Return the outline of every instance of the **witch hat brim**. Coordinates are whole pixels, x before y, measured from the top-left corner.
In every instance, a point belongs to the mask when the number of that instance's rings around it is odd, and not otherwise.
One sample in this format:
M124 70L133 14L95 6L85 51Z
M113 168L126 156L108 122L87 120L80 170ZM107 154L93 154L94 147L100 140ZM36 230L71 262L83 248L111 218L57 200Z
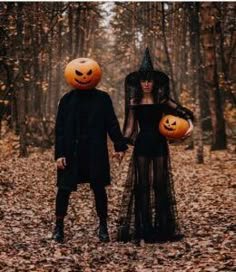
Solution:
M164 73L159 71L154 70L153 72L152 70L152 78L157 86L161 87L164 85L169 84L169 80L168 76ZM142 78L139 71L135 71L127 75L125 80L126 84L135 87L140 85L140 81Z

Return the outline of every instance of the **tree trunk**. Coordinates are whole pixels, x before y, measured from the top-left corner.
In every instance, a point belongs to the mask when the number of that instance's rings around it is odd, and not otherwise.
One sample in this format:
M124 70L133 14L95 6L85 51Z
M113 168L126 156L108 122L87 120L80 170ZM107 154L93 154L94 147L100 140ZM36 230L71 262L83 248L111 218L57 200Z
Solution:
M33 85L32 92L34 93L33 102L33 108L35 116L37 116L41 115L41 93L39 81L40 81L40 77L39 58L39 33L40 35L38 24L39 23L35 22L35 18L30 18L31 22L29 24L30 31L32 40L31 47L33 51L32 57L33 61L33 76L35 80ZM33 9L35 12L37 15L38 7L37 3L34 3Z
M62 30L62 22L59 22L58 25L58 31L57 36L58 40L57 47L57 62L58 62L56 67L56 77L55 88L54 93L55 91L54 104L54 111L56 110L58 103L59 98L61 91L60 93L61 88L61 84L62 66L61 60L62 54L62 36L61 38Z
M84 18L84 14L85 12L84 7L83 5L81 9L79 5L78 10L78 11L76 19L76 24L78 27L76 36L77 44L78 42L77 52L74 52L76 57L77 56L83 57L84 38L84 24L83 26Z
M17 103L18 119L19 125L20 147L20 157L27 157L26 134L25 112L25 95L24 82L23 84L24 79L24 75L25 74L21 73L22 75L18 80L17 88L18 86L17 95ZM24 55L24 48L22 51L22 45L24 46L24 39L23 32L24 28L23 23L23 10L24 4L22 3L18 3L17 8L17 43L19 66L22 71L24 71L24 63L23 59Z
M52 46L49 45L48 54L48 79L47 77L48 82L48 86L47 101L47 111L50 116L53 112L54 114L54 107L52 106L53 94L53 89L52 80L53 76L52 71L52 65L53 53ZM50 42L52 43L54 35L54 33L55 32L51 31L50 38Z
M216 150L227 149L224 114L222 104L217 71L216 51L215 28L215 22L214 9L212 3L201 3L201 9L200 11L202 23L202 34L204 58L205 63L204 67L205 69L204 73L206 86L209 91L209 106L211 115L212 127L212 142L211 149Z
M68 34L68 53L70 58L72 58L73 50L73 11L72 4L69 5L68 14L68 25L69 29Z
M187 34L187 26L188 26L186 18L187 18L187 13L185 9L182 10L182 15L183 17L180 23L182 29L181 33L180 46L180 53L179 51L180 57L180 63L176 65L179 67L177 72L178 74L178 78L180 90L183 88L186 88L187 67L188 58L188 54L186 46Z
M191 3L191 6L189 7L190 23L190 44L192 49L191 52L191 61L193 73L193 84L195 96L195 103L196 107L195 114L195 135L194 139L196 150L196 159L197 163L203 163L204 160L203 155L203 139L202 135L203 135L201 123L201 109L200 102L202 99L200 90L201 74L201 67L200 44L200 35L199 12L199 3Z
M164 4L162 1L161 5L162 9L162 25L163 43L165 52L168 66L169 68L169 72L171 84L173 95L175 99L178 103L179 100L176 91L174 78L172 64L170 58L169 52L168 49L166 33L165 20L165 13Z

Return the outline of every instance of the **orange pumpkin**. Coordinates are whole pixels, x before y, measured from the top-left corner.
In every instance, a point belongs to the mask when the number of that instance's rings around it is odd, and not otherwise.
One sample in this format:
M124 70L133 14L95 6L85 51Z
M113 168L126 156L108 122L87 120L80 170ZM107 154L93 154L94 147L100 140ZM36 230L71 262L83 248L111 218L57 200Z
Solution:
M170 115L165 115L161 120L159 124L159 130L161 133L163 135L168 138L173 139L181 139L185 134L189 128L190 127L188 121L187 121L184 119L176 116Z
M101 77L102 74L101 69L97 62L91 59L87 58L77 58L68 63L65 69L65 77L68 83L74 87L75 88L85 90L91 89L95 87L98 83L100 81Z

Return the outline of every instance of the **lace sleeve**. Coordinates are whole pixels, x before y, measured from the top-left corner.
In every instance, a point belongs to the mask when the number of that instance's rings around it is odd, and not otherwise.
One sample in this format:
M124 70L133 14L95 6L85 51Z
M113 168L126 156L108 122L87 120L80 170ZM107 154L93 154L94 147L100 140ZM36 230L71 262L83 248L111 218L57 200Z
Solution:
M123 135L126 140L127 143L133 145L134 143L135 137L137 130L137 125L135 115L135 107L132 103L130 106L129 104L127 115L125 119L125 121L123 129Z
M176 115L187 120L189 119L193 121L194 121L194 117L193 112L185 107L184 107L173 100L174 99L168 98L164 103L166 107L166 112L167 114L171 114Z

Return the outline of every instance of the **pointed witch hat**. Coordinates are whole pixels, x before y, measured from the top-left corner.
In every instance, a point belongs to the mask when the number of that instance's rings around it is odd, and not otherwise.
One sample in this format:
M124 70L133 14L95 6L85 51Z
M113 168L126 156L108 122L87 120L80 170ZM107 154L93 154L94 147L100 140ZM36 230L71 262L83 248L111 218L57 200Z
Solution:
M139 70L139 72L143 73L150 72L154 71L152 62L150 54L148 47L145 50L144 56L140 67Z
M154 80L156 83L156 85L161 86L169 82L168 76L164 73L160 71L154 69L149 50L148 46L145 50L143 59L142 60L141 64L138 70L131 73L126 77L126 84L130 85L135 87L140 85L139 84L140 80Z

